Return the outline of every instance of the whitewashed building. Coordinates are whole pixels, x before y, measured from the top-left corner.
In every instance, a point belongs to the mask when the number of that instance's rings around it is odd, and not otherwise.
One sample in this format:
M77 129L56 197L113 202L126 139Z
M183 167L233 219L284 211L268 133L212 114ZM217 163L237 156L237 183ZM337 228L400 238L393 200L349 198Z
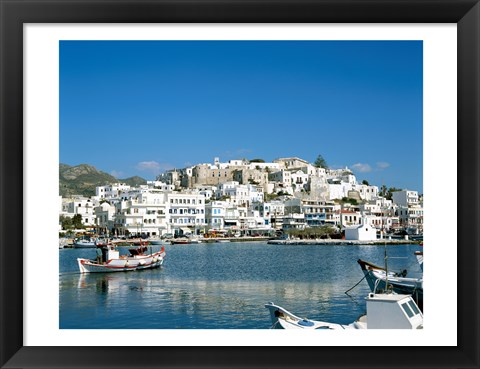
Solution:
M82 216L82 223L87 226L95 226L95 218L94 209L99 203L94 199L90 199L79 197L80 198L68 199L63 199L62 205L63 215L71 218L78 214Z
M392 199L394 203L400 206L405 206L416 205L420 202L419 201L418 191L402 190L400 191L396 191L392 193Z
M205 197L197 191L193 191L191 192L172 192L167 194L168 210L168 217L167 219L171 233L176 233L183 234L188 233L197 234L206 226L205 217Z
M225 219L226 211L228 203L224 201L211 201L205 205L205 222L207 226L216 229L220 229L220 230L224 229L225 223ZM234 225L237 225L236 221Z
M359 225L346 227L344 228L345 236L345 240L351 240L368 241L377 240L377 235L376 228L370 225L366 224L361 224Z
M115 184L111 184L103 186L97 186L96 189L96 196L100 199L105 199L117 197L121 194L121 192L130 190L131 188L130 186L123 183L113 183Z

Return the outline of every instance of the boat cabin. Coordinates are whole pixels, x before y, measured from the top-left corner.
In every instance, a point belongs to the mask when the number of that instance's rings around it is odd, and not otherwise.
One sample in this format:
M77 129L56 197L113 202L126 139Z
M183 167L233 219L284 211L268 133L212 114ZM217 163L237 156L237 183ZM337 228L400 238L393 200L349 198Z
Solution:
M114 259L119 259L119 251L113 248L114 247L109 247L108 251L107 252L107 257L106 261Z
M370 293L367 298L367 303L368 329L423 329L423 316L420 310L410 295L384 294L378 294Z

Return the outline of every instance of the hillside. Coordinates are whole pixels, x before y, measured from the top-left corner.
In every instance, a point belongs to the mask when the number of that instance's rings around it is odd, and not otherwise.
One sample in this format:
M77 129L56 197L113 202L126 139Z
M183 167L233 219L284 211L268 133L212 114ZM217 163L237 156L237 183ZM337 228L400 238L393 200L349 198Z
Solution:
M59 194L64 197L75 195L90 196L95 196L95 187L118 182L125 183L132 186L137 186L142 184L146 184L146 180L137 176L124 179L118 179L111 175L105 172L97 170L95 167L87 164L82 164L75 166L71 166L66 164L60 163L59 168Z

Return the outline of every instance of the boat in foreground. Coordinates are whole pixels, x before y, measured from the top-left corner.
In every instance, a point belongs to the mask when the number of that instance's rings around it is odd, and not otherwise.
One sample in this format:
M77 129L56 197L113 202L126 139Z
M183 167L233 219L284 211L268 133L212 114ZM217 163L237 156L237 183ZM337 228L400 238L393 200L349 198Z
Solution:
M291 313L285 309L271 302L264 306L269 310L272 322L271 329L323 329L334 330L357 329L423 329L423 314L413 300L410 295L404 295L392 293L384 294L369 293L366 300L367 313L361 316L355 321L350 324L346 325L321 321L317 321L299 317Z
M386 269L369 262L359 259L358 262L364 274L368 284L372 292L384 290L387 283L394 293L411 295L418 306L423 310L423 278L417 278L407 277L407 271L405 270L400 273L391 272L389 271L387 275Z
M112 246L107 249L105 258L106 262L100 262L83 258L77 258L80 273L97 273L114 272L133 271L160 267L163 263L166 254L163 246L160 251L149 254L141 253L130 250L130 255L124 255L120 256L118 251Z

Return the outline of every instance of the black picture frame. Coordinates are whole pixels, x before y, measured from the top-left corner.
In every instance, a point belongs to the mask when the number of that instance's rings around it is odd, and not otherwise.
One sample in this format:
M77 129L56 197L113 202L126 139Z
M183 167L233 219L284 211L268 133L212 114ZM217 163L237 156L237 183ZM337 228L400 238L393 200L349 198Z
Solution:
M479 132L480 6L477 0L385 0L379 1L357 0L283 0L240 1L232 0L164 0L87 1L81 0L0 0L1 29L0 124L0 280L1 286L0 309L0 364L2 368L228 368L455 368L479 368L479 306L478 302L479 270L478 234L479 182ZM456 23L458 32L458 224L458 345L454 347L375 347L375 341L364 347L130 347L126 354L124 347L23 347L23 272L22 264L24 253L22 246L23 218L23 23L159 23L203 23ZM454 278L445 265L446 278Z

